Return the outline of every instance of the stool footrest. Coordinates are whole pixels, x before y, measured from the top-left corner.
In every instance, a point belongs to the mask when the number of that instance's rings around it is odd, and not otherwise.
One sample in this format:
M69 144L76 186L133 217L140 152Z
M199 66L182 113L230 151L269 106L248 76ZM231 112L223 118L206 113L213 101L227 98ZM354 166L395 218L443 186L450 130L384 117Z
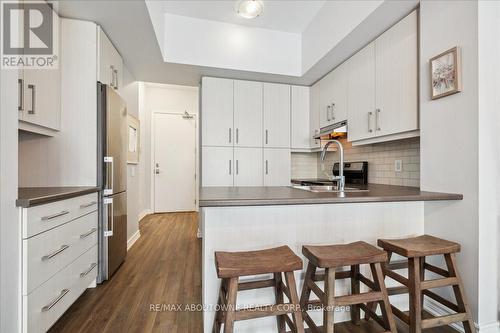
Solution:
M409 293L409 288L405 286L396 286L398 287L393 287L387 288L388 294L390 296L396 295L405 294Z
M442 276L445 277L449 277L450 275L448 271L446 270L430 264L429 263L425 263L424 266L425 269Z
M265 279L267 280L252 281L244 282L240 282L238 285L238 291L242 291L256 289L266 288L275 286L275 280L273 279Z
M421 325L422 329L426 329L435 327L448 325L452 323L459 322L463 322L468 320L468 317L466 313L459 313L455 314L436 317L429 319L422 320L422 321Z
M456 312L460 312L459 306L455 304L448 300L429 290L425 290L424 289L423 294L431 298L445 306L452 310Z
M369 292L357 294L341 296L334 297L334 306L344 306L361 304L369 302L374 302L383 300L383 296L382 292L374 291Z
M374 319L380 326L385 327L385 324L383 320L371 309L366 305L364 304L360 304L359 306L368 316L370 318Z
M341 271L335 272L335 278L336 280L345 279L351 278L351 271L349 270L347 271ZM325 277L325 276L324 272L320 272L315 274L312 280L316 282L319 281L324 281Z
M408 286L409 284L409 280L401 275L395 272L390 270L384 269L384 274L394 280L404 285L404 286Z
M283 315L295 312L300 310L299 306L295 304L289 303L282 304L274 304L261 306L238 310L235 311L235 319L236 321L252 319L271 316L276 316Z
M443 287L450 286L458 285L458 279L455 277L450 277L448 278L443 278L424 281L421 282L421 289L424 290Z
M410 325L410 318L408 315L397 308L395 306L391 305L391 307L393 314L408 325Z

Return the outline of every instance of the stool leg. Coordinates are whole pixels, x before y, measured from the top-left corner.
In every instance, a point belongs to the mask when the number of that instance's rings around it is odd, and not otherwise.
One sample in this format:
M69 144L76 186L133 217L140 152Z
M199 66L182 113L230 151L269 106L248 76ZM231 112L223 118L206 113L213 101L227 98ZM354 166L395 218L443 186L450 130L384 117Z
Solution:
M382 302L381 307L383 318L387 325L386 329L393 333L397 333L395 321L392 312L387 290L385 285L384 276L382 270L380 262L375 264L371 264L372 269L373 277L375 284L382 293L383 298Z
M290 303L296 307L295 310L292 315L293 319L296 329L296 333L304 333L304 327L301 309L297 308L299 305L299 300L297 292L297 289L293 272L285 272L285 278L287 287L290 294Z
M408 262L409 272L409 283L410 317L409 333L422 333L421 324L422 316L421 299L422 295L420 285L420 258L409 258Z
M283 304L284 302L283 291L281 286L282 282L282 273L274 273L275 287L275 294L276 304ZM286 329L284 315L281 315L277 316L277 322L278 332L281 333L285 333Z
M227 299L227 308L225 318L224 329L224 333L233 333L234 328L235 314L236 303L238 287L238 277L230 279L228 284Z
M445 259L448 270L451 277L456 277L458 280L458 285L454 285L453 288L458 307L460 312L464 312L467 313L468 320L463 323L464 328L466 333L476 333L476 329L474 325L469 307L464 294L464 290L463 283L457 268L455 254L445 254Z
M307 312L309 310L308 306L308 302L310 298L311 290L307 283L313 282L313 278L316 272L316 266L309 262L307 266L305 277L301 294L300 303L301 310L302 312L303 320L308 324L309 328L316 327L315 324L309 316Z
M387 262L383 263L383 267L382 272L383 270L383 277L385 281L385 270L387 270L392 257L392 252L386 251L388 256L388 258ZM375 313L376 313L378 303L376 302L369 302L367 305L367 307ZM367 313L365 313L364 319L366 320L370 320L370 315ZM372 276L373 274L373 269L372 271Z
M324 312L323 327L323 333L334 333L334 324L335 302L334 303L335 295L335 268L325 268L325 277L324 286L325 300L323 314Z
M350 278L351 282L351 293L352 295L359 294L360 292L360 282L358 278L359 270L359 265L352 265L350 270L351 274ZM356 325L360 325L360 309L358 305L351 305L350 310L351 318L351 322Z
M218 296L218 303L217 301L218 308L217 308L214 320L213 326L212 333L220 333L222 313L223 313L222 309L223 299L221 298L226 298L226 296L224 290L225 279L221 280L221 284Z
M425 281L425 265L426 257L421 257L420 260L420 280L421 282ZM422 312L423 312L424 307L424 290L421 290L421 308Z

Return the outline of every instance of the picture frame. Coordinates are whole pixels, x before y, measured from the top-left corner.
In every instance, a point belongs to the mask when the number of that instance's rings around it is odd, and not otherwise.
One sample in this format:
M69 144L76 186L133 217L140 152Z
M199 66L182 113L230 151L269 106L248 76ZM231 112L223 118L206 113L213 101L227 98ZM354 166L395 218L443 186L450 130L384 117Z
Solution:
M430 67L430 79L431 99L434 100L460 92L462 90L461 73L461 63L460 50L458 46L456 46L430 59L429 63Z
M140 124L139 120L132 115L128 114L128 120L127 135L128 139L127 150L127 164L139 164L140 148Z

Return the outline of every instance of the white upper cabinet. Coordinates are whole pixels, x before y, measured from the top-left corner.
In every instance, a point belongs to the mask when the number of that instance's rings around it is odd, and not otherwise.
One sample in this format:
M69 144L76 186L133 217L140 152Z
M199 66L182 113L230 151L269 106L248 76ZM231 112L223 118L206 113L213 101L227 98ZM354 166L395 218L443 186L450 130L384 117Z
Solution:
M286 186L290 185L291 179L291 153L289 149L282 149L264 148L264 186Z
M417 46L418 42L417 25L417 12L415 11L382 35L375 41L376 77L376 116L377 124L376 131L378 136L387 135L416 130L418 129L418 91L417 87L418 79Z
M98 71L97 76L99 82L109 85L117 90L122 87L123 69L123 61L120 55L104 32L101 27L97 26L98 46Z
M262 152L262 148L234 148L234 186L262 186L263 184Z
M332 95L332 99L330 111L330 123L334 124L338 122L347 120L348 111L347 98L348 76L349 72L348 63L347 61L336 68L333 72Z
M201 165L202 173L201 175L202 179L202 186L233 186L233 171L234 167L233 158L233 147L202 147Z
M262 147L262 94L263 86L261 82L234 80L234 146L243 147Z
M353 141L365 139L373 137L375 133L375 47L373 42L368 45L348 60L348 65L350 69L348 80L348 140Z
M320 125L320 115L319 104L320 86L318 82L310 88L310 116L309 120L310 124L309 123L310 135L309 133L310 147L311 149L320 148L320 140L313 139L315 135L319 133Z
M332 122L331 113L331 109L333 90L333 85L334 81L333 78L334 72L332 71L323 78L318 82L319 88L319 114L320 128L330 125Z
M202 78L202 105L201 109L202 129L202 146L219 146L232 147L234 138L233 127L233 80L207 77Z
M264 147L277 148L290 148L290 85L278 84L264 83L263 96L263 131L263 135Z
M291 146L292 150L299 150L310 149L311 140L310 139L312 135L310 131L310 88L302 86L291 86Z

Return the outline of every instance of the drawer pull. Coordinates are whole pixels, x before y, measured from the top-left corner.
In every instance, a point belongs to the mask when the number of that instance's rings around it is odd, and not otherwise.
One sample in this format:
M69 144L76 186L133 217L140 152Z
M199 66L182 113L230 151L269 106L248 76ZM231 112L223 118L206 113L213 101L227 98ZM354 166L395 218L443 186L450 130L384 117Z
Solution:
M92 263L90 267L85 271L80 274L81 279L82 278L89 274L97 265L97 263Z
M43 260L41 261L46 261L50 259L59 254L65 250L69 248L69 245L62 245L61 248L55 251L50 254L46 255L41 258Z
M96 229L98 228L92 228L92 229L85 233L80 235L80 239L83 239L89 236L98 230Z
M58 213L51 215L42 217L41 220L44 221L50 220L64 215L69 214L69 211L68 211L64 210L66 211L62 211Z
M47 305L41 308L42 312L44 312L48 311L58 303L70 290L68 289L63 289L60 294L59 296L52 301Z
M88 202L90 203L80 205L81 210L82 209L90 207L97 204L97 202L95 201L91 201L93 202Z

